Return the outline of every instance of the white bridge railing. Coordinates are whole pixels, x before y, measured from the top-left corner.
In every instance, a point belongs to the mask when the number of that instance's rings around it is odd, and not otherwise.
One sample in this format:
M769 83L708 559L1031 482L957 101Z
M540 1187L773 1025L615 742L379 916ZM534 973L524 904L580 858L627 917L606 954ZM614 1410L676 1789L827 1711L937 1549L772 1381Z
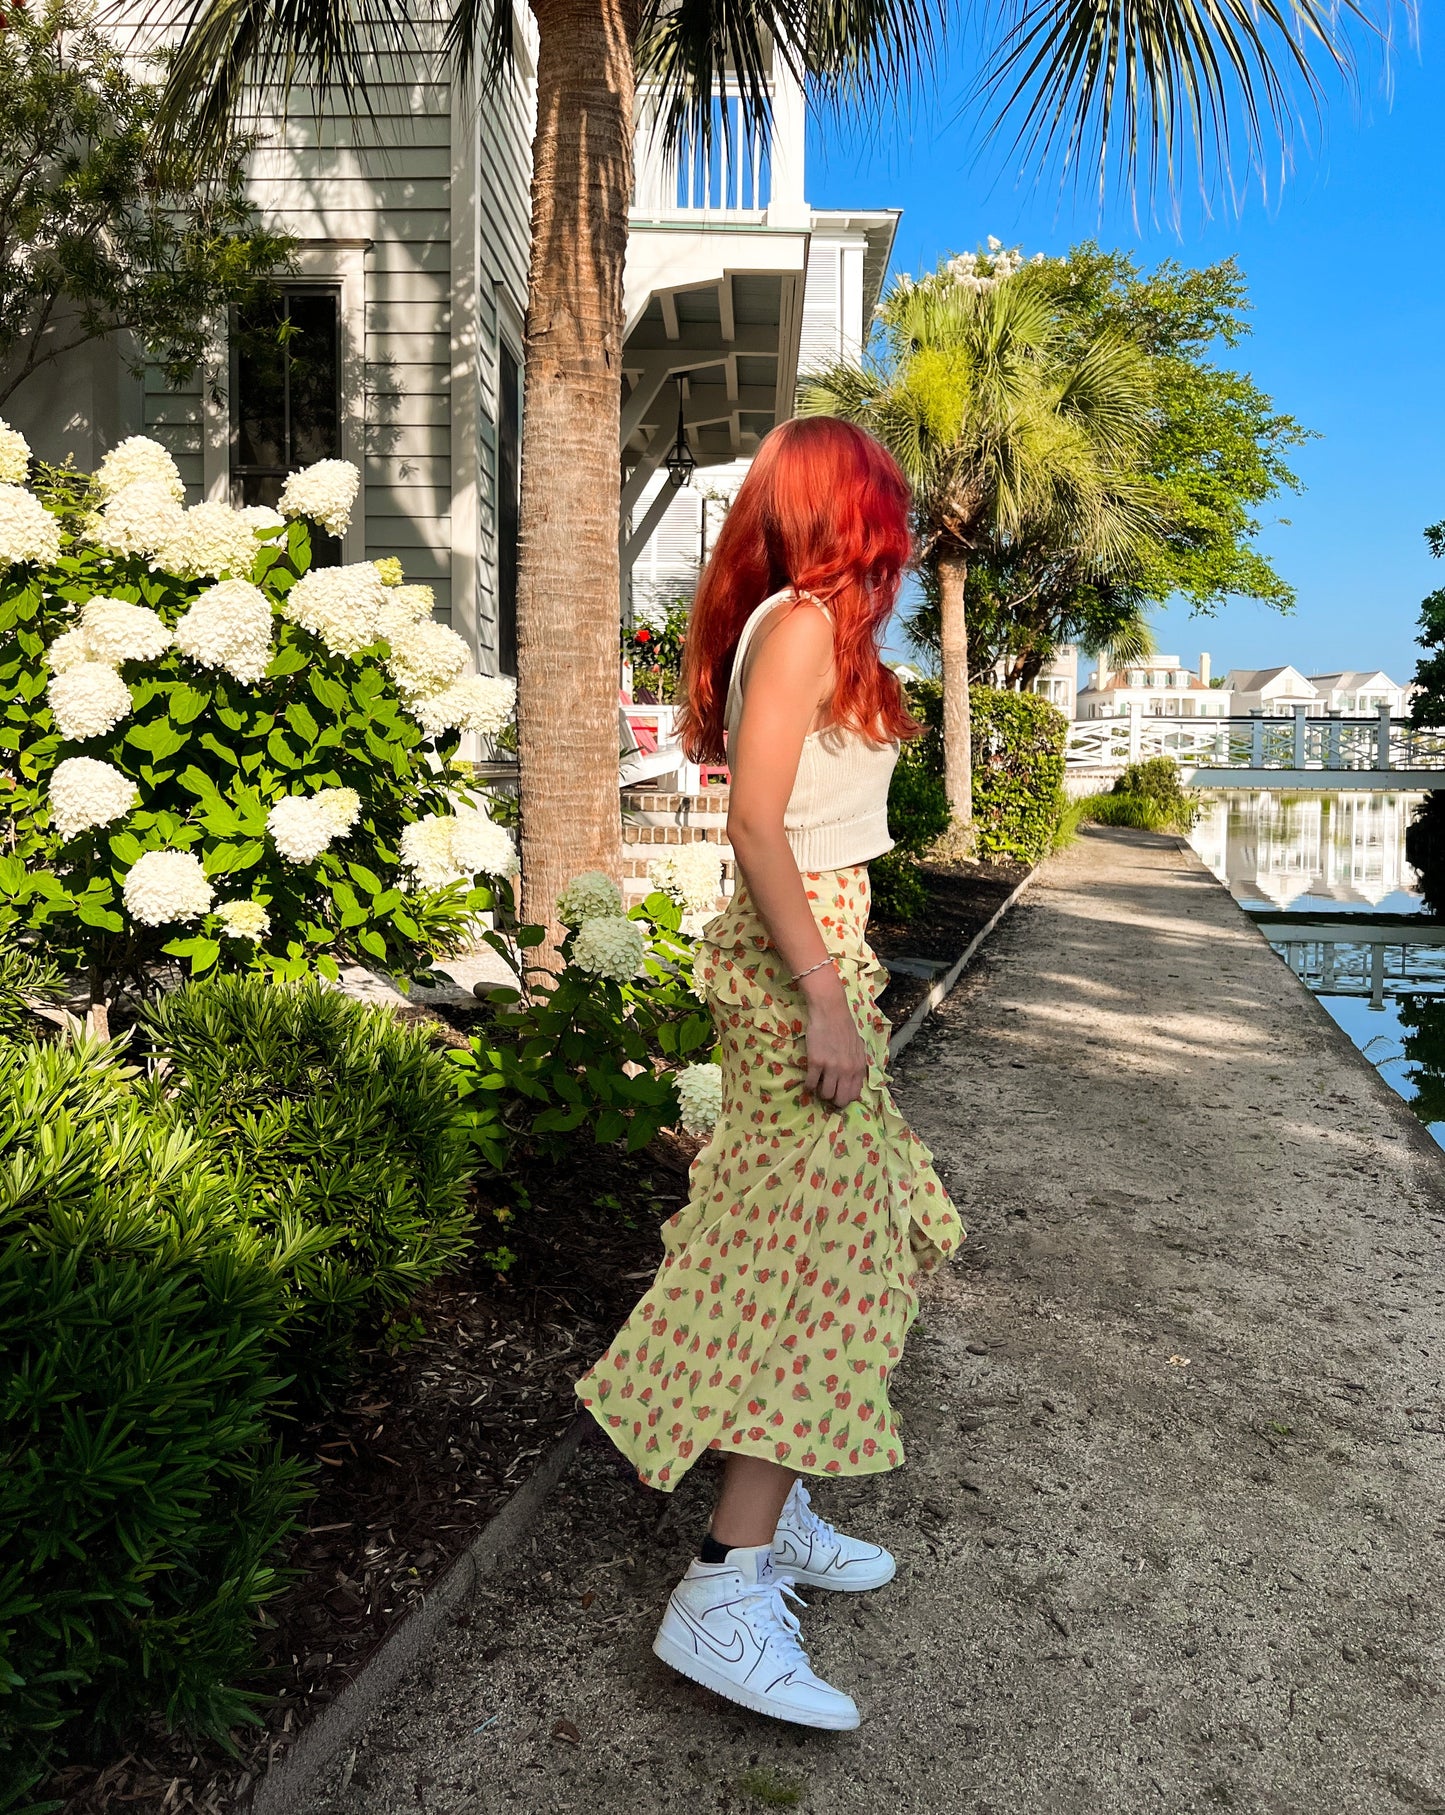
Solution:
M1417 728L1407 719L1391 717L1388 707L1367 717L1311 716L1300 706L1288 718L1270 718L1257 713L1245 717L1185 719L1148 715L1133 710L1118 717L1076 721L1070 728L1066 761L1071 770L1109 769L1157 756L1169 756L1184 769L1254 771L1445 772L1445 728Z

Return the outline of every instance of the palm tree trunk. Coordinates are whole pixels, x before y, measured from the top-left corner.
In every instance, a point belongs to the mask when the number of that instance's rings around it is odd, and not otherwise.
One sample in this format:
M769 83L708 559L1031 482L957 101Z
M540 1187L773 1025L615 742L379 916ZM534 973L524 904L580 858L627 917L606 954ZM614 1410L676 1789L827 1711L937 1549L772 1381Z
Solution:
M620 873L621 829L618 783L618 637L621 360L624 334L623 277L633 173L633 49L639 21L638 0L532 0L539 36L525 373L518 580L518 726L524 918L555 929L555 900L562 887L582 870Z
M966 557L950 555L937 558L942 678L945 787L956 832L967 834L972 823L971 713L969 691L968 636L965 603L965 591L968 568Z

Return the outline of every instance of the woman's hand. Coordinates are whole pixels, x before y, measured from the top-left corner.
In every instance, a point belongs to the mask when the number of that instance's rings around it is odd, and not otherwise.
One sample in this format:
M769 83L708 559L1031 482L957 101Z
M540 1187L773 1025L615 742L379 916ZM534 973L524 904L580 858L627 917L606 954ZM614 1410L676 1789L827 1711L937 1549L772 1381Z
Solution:
M867 1054L840 977L831 963L802 984L807 1013L805 1090L839 1111L860 1097L867 1072Z

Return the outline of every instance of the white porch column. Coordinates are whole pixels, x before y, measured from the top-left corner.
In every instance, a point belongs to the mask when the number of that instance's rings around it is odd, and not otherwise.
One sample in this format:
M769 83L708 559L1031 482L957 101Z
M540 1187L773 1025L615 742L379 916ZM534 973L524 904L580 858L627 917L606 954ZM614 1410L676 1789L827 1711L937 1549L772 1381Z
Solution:
M773 68L772 140L771 149L771 194L767 211L767 226L808 230L811 226L811 213L806 204L804 189L804 167L806 128L806 105L803 90L783 60L775 52Z
M1391 758L1391 710L1388 703L1382 703L1378 709L1377 742L1377 769L1388 770L1392 767Z

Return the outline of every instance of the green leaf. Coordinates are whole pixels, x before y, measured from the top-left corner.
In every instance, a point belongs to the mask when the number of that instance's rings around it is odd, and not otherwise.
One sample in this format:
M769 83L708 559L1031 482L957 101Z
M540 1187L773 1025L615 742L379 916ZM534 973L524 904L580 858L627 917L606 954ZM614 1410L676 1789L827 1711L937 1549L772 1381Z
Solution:
M209 707L212 697L210 691L202 691L187 683L181 683L172 689L169 700L168 713L171 720L178 724L190 723Z
M294 644L279 650L266 669L267 678L280 678L297 672L306 667L311 659L305 650Z
M83 895L76 903L75 912L83 924L111 932L123 931L125 923L121 915L103 905L100 901Z
M352 879L374 896L380 894L383 886L380 879L373 871L358 863L348 862L347 867Z
M110 851L117 861L129 867L137 861L143 853L144 848L139 840L131 833L123 831L111 836L108 842Z
M379 960L386 960L387 948L384 938L373 929L367 929L357 934L357 942L362 949Z
M309 709L303 702L297 700L292 702L286 707L285 716L292 729L308 744L314 744L319 735L319 727L315 718Z
M597 1144L610 1145L620 1140L627 1130L628 1118L620 1111L614 1108L606 1108L598 1115L594 1130L594 1138Z
M308 675L308 684L313 695L322 706L333 713L340 714L347 712L350 706L350 698L346 689L334 679L313 666Z
M187 745L188 736L163 719L157 719L144 724L132 725L125 734L125 742L147 752L158 760L174 755Z

